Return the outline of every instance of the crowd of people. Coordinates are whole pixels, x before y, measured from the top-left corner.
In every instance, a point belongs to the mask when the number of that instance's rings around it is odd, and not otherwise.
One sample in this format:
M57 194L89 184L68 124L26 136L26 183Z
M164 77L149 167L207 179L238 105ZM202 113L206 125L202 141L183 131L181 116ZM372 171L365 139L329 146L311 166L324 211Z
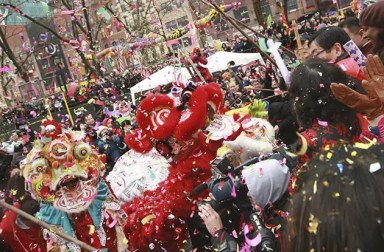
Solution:
M379 1L364 9L359 18L353 15L334 20L314 15L299 25L303 48L298 48L292 35L281 25L274 25L261 31L264 35L294 49L302 64L291 68L290 82L286 83L279 69L271 60L265 59L265 64L259 61L236 67L229 61L228 69L208 76L206 81L219 83L224 100L222 112L206 110L208 124L223 115L236 114L233 118L241 122L244 135L266 143L272 142L273 148L250 154L249 146L232 147L226 136L223 143L241 157L238 164L225 155L212 161L214 176L206 183L211 195L207 198L196 197L193 210L186 208L189 236L184 248L193 251L281 251L381 251L384 241L384 199L383 172L384 134L384 27L382 21L384 14L384 1ZM70 106L75 107L88 103L94 104L95 111L80 110L74 117L74 125L67 119L61 122L62 131L69 134L71 129L83 132L89 144L96 147L98 154L105 156L106 170L105 177L111 172L122 157L146 146L146 134L152 134L150 142L157 138L155 149L167 159L174 170L182 161L171 158L175 149L173 137L159 137L153 129L143 130L143 120L135 116L147 113L142 105L134 106L129 99L129 87L140 80L120 76L115 74L88 86L67 97ZM16 109L2 112L1 125L15 124L18 129L1 146L0 172L3 179L0 183L3 198L32 216L38 213L41 207L26 190L19 168L33 147L35 139L42 138L44 143L44 131L32 129L28 119L65 110L62 97L58 95L48 98L48 107L44 100L21 105ZM0 224L3 251L50 251L39 227L9 210L4 210L4 217ZM197 105L189 102L199 85L192 82L182 86L172 83L144 94L139 98L148 104L155 103L157 98L145 100L153 94L164 94L177 104L171 113L180 113L178 119L189 116L180 112ZM269 138L269 127L264 127L261 136L241 121L247 112L268 119L273 137ZM237 52L258 51L252 45L237 37L233 42L222 43L222 50ZM352 40L365 56L363 66L345 46ZM169 102L161 105L150 120L166 120L168 116L156 115L169 106ZM211 135L203 142L199 137L201 132L207 133L207 129L196 131L199 141L208 145L216 141ZM154 245L155 240L144 250L165 251L164 247ZM281 56L287 64L293 58L280 49ZM261 106L262 110L252 111L255 106ZM189 197L193 197L193 192L183 192ZM178 217L168 215L169 221ZM143 218L143 225L150 221Z

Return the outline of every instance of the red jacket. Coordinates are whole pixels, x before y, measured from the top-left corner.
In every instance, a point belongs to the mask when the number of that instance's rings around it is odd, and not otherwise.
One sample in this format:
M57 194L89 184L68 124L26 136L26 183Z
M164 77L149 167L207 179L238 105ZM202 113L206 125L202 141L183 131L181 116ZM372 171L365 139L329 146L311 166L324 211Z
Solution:
M16 224L17 214L11 211L7 211L2 220L0 224L0 229L2 230L1 235L7 245L8 245L16 252L47 252L47 244L43 237L42 231L40 227L34 227L27 229L22 229ZM14 207L20 207L17 203Z

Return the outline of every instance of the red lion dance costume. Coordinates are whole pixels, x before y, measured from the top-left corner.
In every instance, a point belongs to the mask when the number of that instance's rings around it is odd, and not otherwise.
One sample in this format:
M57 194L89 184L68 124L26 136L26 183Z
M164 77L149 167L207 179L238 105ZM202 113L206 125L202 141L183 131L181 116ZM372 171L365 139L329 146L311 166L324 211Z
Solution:
M130 250L147 251L177 251L185 246L188 230L185 222L194 208L194 200L190 194L195 187L210 177L210 161L215 158L217 149L221 146L222 142L206 141L201 130L206 127L213 115L221 111L223 103L223 96L219 85L215 83L210 83L206 85L197 87L194 91L186 88L183 93L181 106L175 100L164 94L153 94L145 98L141 103L137 112L137 121L139 128L130 138L128 145L137 152L144 153L151 151L154 146L169 162L169 173L165 180L161 181L155 190L146 190L141 197L136 197L123 207L129 217L124 231L128 237Z

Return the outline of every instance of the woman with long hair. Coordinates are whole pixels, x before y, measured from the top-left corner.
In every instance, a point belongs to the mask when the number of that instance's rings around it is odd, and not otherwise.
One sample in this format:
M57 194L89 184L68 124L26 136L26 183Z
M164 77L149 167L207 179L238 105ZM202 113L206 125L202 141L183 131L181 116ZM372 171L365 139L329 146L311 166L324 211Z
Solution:
M293 198L288 224L285 230L283 250L288 252L317 251L337 252L342 251L368 251L372 252L383 251L384 241L384 178L383 161L384 145L361 144L342 144L321 153L304 167L299 180L299 191Z
M292 82L289 91L291 96L294 101L294 108L297 120L302 129L301 133L302 141L306 141L308 147L305 154L300 157L301 164L308 161L315 153L328 146L333 146L340 140L351 142L358 141L361 131L360 121L355 111L337 100L332 93L331 88L331 83L348 83L349 86L356 90L359 85L358 82L349 78L340 68L335 65L319 59L310 59L296 68L292 75Z

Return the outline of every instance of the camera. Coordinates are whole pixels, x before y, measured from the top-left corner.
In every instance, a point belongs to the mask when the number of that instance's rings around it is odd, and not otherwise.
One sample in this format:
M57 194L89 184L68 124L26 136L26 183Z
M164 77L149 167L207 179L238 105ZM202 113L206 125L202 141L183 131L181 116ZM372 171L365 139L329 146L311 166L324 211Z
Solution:
M230 171L234 170L233 169L233 168L228 157L220 158L222 157L217 157L211 162L211 166L214 177L225 175L228 175Z

